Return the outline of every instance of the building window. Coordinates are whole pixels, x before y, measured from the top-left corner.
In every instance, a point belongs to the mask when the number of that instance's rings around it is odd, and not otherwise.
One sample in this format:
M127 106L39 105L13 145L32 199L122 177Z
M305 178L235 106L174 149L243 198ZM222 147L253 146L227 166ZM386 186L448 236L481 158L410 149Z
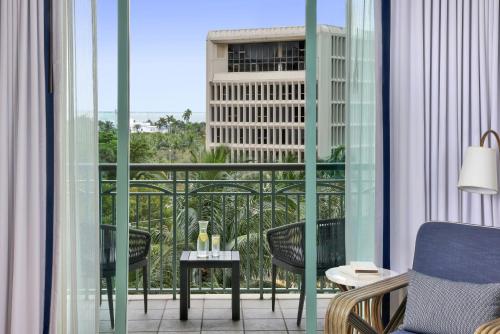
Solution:
M305 55L305 41L300 41L267 42L259 43L247 43L229 44L227 49L228 57L228 72L255 72L278 71L295 71L304 69Z

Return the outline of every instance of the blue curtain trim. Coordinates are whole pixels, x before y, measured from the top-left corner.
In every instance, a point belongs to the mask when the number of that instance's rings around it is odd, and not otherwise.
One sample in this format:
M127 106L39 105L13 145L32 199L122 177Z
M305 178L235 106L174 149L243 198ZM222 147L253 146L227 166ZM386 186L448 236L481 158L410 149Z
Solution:
M382 52L382 101L383 155L383 267L389 269L391 265L390 262L390 32L391 10L391 0L381 0Z
M46 119L46 182L47 185L46 192L47 205L46 210L46 233L45 256L45 267L44 300L43 333L48 334L50 325L52 286L53 250L54 212L54 100L52 88L51 44L51 0L44 0L44 49L45 71L45 91L46 103L45 107Z

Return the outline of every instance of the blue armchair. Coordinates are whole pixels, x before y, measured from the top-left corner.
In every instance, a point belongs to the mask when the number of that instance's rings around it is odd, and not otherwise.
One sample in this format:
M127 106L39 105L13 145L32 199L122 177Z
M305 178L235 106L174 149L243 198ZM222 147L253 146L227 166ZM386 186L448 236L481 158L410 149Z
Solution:
M413 265L414 270L426 275L454 281L477 283L500 283L500 229L462 224L435 222L423 224L417 235ZM325 333L345 334L350 333L353 328L364 334L376 334L379 333L355 312L357 304L408 286L408 273L399 276L357 289L342 293L331 301L325 317ZM413 334L409 332L397 329L402 322L404 317L406 302L406 297L400 305L386 327L383 333L406 334ZM475 334L500 333L500 318L478 328Z

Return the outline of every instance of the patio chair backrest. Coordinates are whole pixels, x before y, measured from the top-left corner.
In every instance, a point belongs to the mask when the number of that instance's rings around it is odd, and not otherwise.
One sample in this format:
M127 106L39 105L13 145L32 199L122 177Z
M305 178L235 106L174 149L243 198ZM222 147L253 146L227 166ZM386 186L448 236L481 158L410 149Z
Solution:
M424 274L449 280L474 283L500 283L500 229L487 227L444 222L431 222L422 225L418 233L416 241L413 269Z

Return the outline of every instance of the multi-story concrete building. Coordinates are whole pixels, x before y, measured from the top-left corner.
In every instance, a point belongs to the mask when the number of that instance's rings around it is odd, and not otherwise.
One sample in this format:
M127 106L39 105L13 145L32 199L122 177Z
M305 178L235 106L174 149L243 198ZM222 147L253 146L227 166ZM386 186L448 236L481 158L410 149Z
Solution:
M273 28L209 31L207 39L206 148L210 151L221 144L231 149L231 161L243 161L272 162L283 161L290 155L296 156L301 163L304 159L305 83L305 27ZM318 25L318 64L317 68L318 88L318 157L329 157L333 147L344 144L345 96L345 37L343 29L325 25Z

